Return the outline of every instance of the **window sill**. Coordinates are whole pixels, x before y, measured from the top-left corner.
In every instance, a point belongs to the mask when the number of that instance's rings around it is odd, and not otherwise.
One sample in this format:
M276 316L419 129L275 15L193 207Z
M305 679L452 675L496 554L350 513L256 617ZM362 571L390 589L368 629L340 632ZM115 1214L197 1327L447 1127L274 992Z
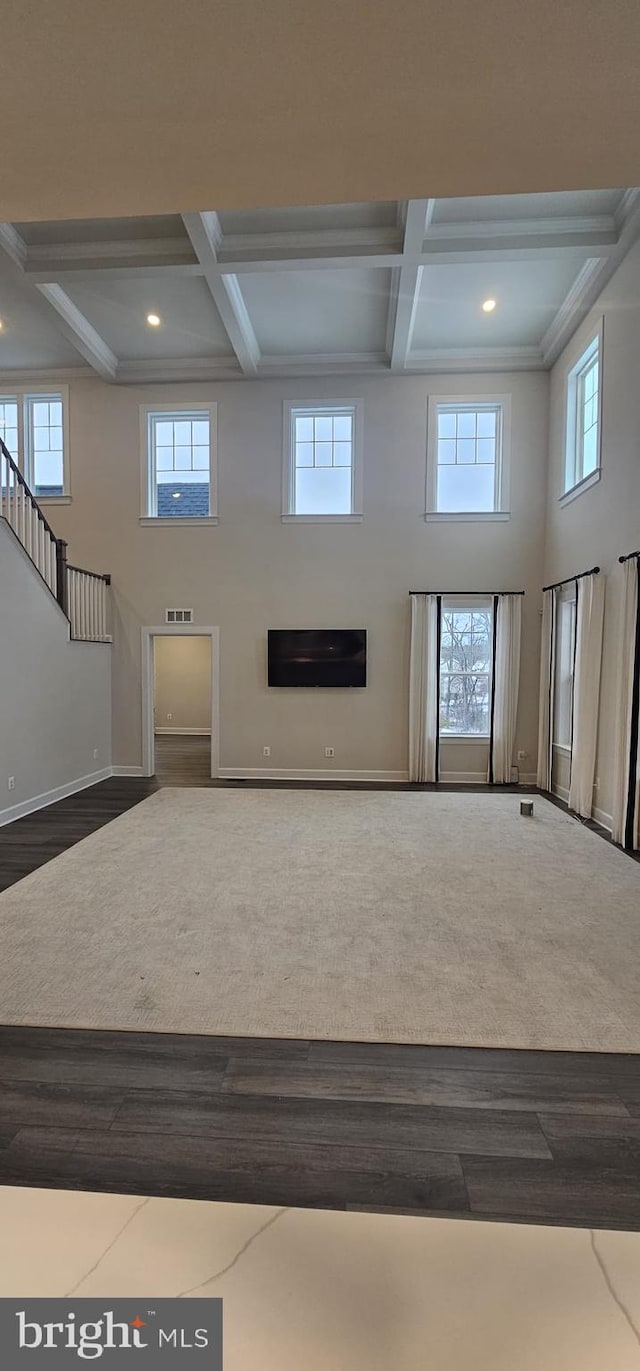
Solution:
M324 515L282 514L281 519L283 523L319 524L334 523L361 523L363 518L362 514L353 513L353 514L332 515L328 514Z
M71 503L72 499L71 494L53 495L39 495L34 492L34 497L38 504L43 505L67 505Z
M218 524L219 520L217 516L196 516L188 517L177 516L167 517L148 516L139 518L140 527L150 527L161 526L165 527L178 526L213 526Z
M441 745L451 743L461 745L477 744L488 745L490 740L489 734L484 735L474 734L447 734L440 731L440 741Z
M505 511L496 511L492 512L427 512L424 517L426 522L502 522L510 520L510 513Z
M597 484L601 478L601 468L599 467L594 471L567 491L559 498L559 504L561 508L572 502L576 498Z

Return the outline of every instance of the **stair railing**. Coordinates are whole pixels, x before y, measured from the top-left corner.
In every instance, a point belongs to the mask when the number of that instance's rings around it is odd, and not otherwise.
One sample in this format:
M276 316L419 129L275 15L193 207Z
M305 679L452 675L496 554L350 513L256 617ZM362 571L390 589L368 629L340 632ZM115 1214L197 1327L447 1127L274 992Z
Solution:
M67 542L55 535L6 445L0 437L0 517L4 518L21 544L70 623L72 639L78 641L111 642L108 632L108 588L111 582L110 576L87 571L67 563Z

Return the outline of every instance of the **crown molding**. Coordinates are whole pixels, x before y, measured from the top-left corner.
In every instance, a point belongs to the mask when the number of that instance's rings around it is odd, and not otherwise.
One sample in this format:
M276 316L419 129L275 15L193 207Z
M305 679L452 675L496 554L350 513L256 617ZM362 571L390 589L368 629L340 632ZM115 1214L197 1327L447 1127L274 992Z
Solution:
M62 368L58 367L29 369L24 367L6 368L0 370L0 385L22 384L59 384L82 380L96 380L95 372L90 366L84 367L72 367Z
M280 356L263 356L258 371L258 379L273 379L277 378L351 374L389 373L389 359L386 352L370 351L372 352L350 352L330 354L284 354Z
M595 304L613 275L622 262L640 234L640 188L629 188L625 193L618 208L620 230L616 244L609 256L603 259L590 259L584 264L542 340L541 345L545 366L552 366Z

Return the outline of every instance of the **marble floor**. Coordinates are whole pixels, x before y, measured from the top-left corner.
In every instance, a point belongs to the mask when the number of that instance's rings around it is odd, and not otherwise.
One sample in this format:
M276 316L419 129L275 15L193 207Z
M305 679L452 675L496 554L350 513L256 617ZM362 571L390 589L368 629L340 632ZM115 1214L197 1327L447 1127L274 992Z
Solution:
M445 1220L384 1214L271 1208L187 1200L0 1187L0 1297L221 1295L224 1299L226 1371L446 1371L640 1371L640 1234Z

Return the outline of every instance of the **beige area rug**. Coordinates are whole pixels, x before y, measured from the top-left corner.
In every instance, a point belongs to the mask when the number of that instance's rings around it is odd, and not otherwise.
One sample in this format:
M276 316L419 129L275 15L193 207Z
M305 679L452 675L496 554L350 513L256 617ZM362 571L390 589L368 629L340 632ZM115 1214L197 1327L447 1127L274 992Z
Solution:
M519 795L332 791L164 789L0 895L0 1020L5 1023L194 1033L640 1052L640 866L547 802L536 797L534 820L519 817Z

